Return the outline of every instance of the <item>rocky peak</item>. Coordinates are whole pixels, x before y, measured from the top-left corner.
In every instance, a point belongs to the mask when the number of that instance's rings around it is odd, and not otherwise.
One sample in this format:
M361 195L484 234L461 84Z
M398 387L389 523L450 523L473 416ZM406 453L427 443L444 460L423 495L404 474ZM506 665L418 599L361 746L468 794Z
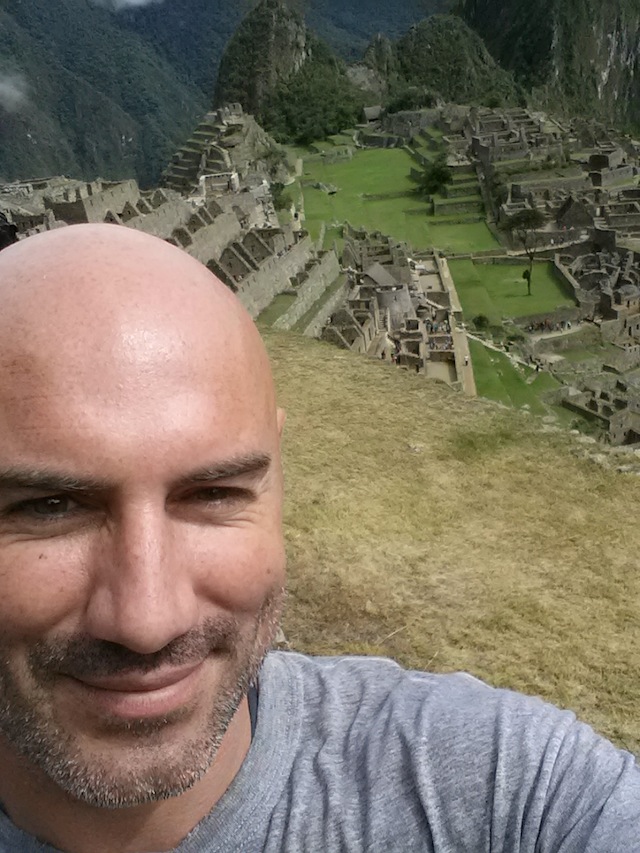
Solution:
M311 38L301 17L282 0L262 0L245 18L229 42L221 60L213 103L218 106L228 102L239 102L247 112L260 114L269 96L281 82L286 80L299 71L311 54Z

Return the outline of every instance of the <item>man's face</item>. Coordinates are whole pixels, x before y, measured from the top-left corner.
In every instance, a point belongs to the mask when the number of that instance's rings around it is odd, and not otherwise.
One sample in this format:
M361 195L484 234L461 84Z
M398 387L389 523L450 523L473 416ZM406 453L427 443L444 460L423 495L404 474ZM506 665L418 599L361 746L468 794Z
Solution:
M76 362L70 347L13 358L9 353L0 364L0 731L11 748L20 752L75 798L100 806L133 805L183 792L208 770L225 731L274 636L282 597L284 558L281 530L281 484L278 429L269 399L247 366L223 370L203 351L190 356L183 340L162 346L136 333L97 363Z

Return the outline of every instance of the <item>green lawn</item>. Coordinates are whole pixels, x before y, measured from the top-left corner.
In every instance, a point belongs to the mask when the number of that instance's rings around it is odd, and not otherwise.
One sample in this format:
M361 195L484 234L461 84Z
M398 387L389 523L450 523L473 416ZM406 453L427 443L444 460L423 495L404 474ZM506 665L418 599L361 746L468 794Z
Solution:
M550 373L541 372L536 375L534 370L523 366L515 366L506 354L497 352L474 340L469 340L471 356L478 395L518 408L526 408L534 414L541 415L554 414L560 422L568 424L572 417L571 413L558 407L543 403L539 397L546 392L558 388L560 384Z
M271 327L275 321L290 308L297 298L295 294L282 293L276 296L268 306L260 314L257 319L258 326Z
M522 273L527 268L523 265L474 264L472 260L450 260L449 265L465 315L468 320L481 313L488 317L492 325L497 325L506 317L523 317L551 311L561 306L571 306L575 303L565 294L554 274L551 264L536 264L533 272L531 297L527 295L526 283L522 278Z
M415 249L426 249L434 246L446 252L461 252L480 251L495 248L498 244L484 222L461 224L437 224L430 222L428 204L413 193L415 185L408 175L415 162L401 149L373 150L356 151L352 160L334 163L326 162L319 158L305 161L301 190L304 196L306 227L314 238L319 234L321 221L331 223L349 221L352 225L380 231L402 241L408 241ZM335 185L339 191L330 195L311 186L316 182ZM406 192L406 196L372 199L363 196L390 193Z

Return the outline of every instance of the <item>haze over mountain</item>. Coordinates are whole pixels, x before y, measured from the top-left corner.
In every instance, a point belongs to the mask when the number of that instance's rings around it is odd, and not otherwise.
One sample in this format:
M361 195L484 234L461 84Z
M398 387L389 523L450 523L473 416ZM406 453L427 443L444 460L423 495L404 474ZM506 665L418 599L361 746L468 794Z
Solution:
M0 6L0 180L62 172L74 176L117 178L137 176L143 184L154 183L173 151L186 139L201 114L210 106L219 62L225 45L252 3L229 0L15 0ZM442 5L443 0L407 0L398 10L379 0L318 0L309 16L313 26L346 55L356 55L378 29L394 35Z

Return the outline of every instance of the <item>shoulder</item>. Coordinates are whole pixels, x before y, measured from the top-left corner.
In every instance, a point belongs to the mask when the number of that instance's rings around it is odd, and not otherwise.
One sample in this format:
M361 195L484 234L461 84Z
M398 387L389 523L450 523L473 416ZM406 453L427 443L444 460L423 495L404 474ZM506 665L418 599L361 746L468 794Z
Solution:
M348 802L377 803L383 815L392 791L396 805L403 803L405 822L417 830L425 819L432 834L448 841L441 849L482 850L487 837L503 838L505 849L522 850L514 840L546 838L551 844L568 832L574 845L570 851L603 850L588 844L600 832L625 841L640 833L640 772L632 756L619 750L586 725L576 721L575 715L532 697L492 687L466 674L442 675L408 671L388 659L348 657L312 658L290 653L274 653L265 661L265 687L277 690L289 681L301 734L296 744L291 743L296 768L305 768L312 787L320 778L335 791L348 791Z
M274 652L267 657L266 666L270 675L284 669L302 686L307 707L350 715L367 717L370 721L377 716L392 714L417 726L436 725L441 718L449 730L456 721L466 725L471 719L477 724L484 720L492 725L504 724L509 717L515 725L526 725L533 719L552 718L555 725L561 718L570 724L575 718L571 712L562 711L536 698L493 687L466 673L438 674L404 669L394 661L386 658L350 656L310 657L290 652Z
M309 749L316 736L319 744L326 745L328 740L351 756L373 752L383 754L383 762L389 769L406 770L408 762L417 773L424 773L442 758L454 779L463 763L468 772L481 774L488 779L502 768L504 772L536 775L543 754L550 758L576 724L574 713L557 708L536 698L492 687L465 673L437 674L406 670L390 659L355 657L314 658L281 652L270 661L272 670L286 669L297 685L301 699L298 710ZM404 754L401 744L411 744L411 754ZM441 784L446 776L441 766L439 770Z

